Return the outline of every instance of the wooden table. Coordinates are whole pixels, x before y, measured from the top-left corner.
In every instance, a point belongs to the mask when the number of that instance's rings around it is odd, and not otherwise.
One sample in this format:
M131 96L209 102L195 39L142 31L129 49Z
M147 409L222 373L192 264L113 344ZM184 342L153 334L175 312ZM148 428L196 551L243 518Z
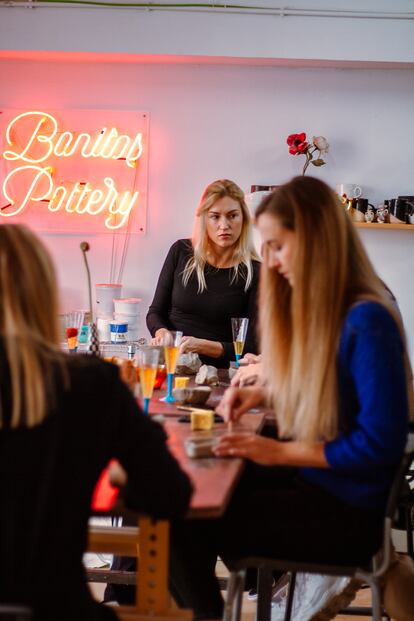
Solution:
M213 458L191 459L187 457L184 447L184 440L190 436L209 435L219 436L227 432L226 425L216 423L214 430L210 432L191 432L188 424L180 423L175 420L167 420L166 427L169 438L169 446L172 453L191 479L195 489L191 500L189 516L193 518L210 517L220 517L226 509L232 494L244 467L244 460L237 458ZM264 414L246 414L239 423L233 425L234 431L249 431L255 433L259 432L263 424Z
M139 570L136 575L137 597L135 606L123 606L116 608L116 612L122 621L143 621L151 617L156 621L179 620L187 621L192 618L192 612L176 608L172 605L168 587L169 524L166 520L153 520L147 517L139 516L139 527L113 528L90 528L88 550L96 552L105 552L127 556L139 556ZM194 486L188 517L195 518L218 518L224 513L245 464L241 458L212 458L192 459L188 458L184 449L184 440L191 435L211 433L216 436L227 432L225 423L217 424L212 432L192 432L189 423L181 423L176 419L184 414L173 404L166 404L159 401L163 391L157 391L150 404L150 413L163 413L166 419L165 424L170 449L190 478ZM234 431L259 432L264 420L264 413L245 414L240 422L234 425ZM122 502L110 510L111 515L119 515L126 514ZM217 403L224 389L224 387L215 390L209 405Z

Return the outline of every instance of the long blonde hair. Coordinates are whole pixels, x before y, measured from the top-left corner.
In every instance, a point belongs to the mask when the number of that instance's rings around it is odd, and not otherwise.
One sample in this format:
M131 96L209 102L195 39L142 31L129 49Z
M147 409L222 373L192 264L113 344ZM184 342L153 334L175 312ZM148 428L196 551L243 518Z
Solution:
M382 283L371 264L355 229L334 193L325 183L310 177L297 177L264 199L256 212L256 218L265 213L277 218L281 225L297 234L294 264L294 288L275 270L267 267L266 255L262 266L259 298L261 345L264 371L271 400L274 406L280 434L310 442L320 439L329 440L338 435L338 394L336 357L342 325L346 313L353 304L363 300L377 301L384 306L394 318L403 336L401 321Z
M252 224L250 214L244 198L244 193L238 185L227 179L213 181L205 189L201 197L196 213L192 240L193 254L187 263L183 272L183 283L186 287L192 274L196 274L198 282L198 292L200 293L206 289L206 283L204 270L207 262L209 247L209 240L206 227L206 220L208 212L220 198L229 197L238 202L242 212L242 228L240 236L235 245L232 261L233 266L233 275L232 282L237 279L242 272L241 269L244 265L245 285L245 291L250 287L253 275L252 260L259 260L252 241Z
M58 351L59 339L57 290L54 268L49 253L37 237L26 226L5 224L0 226L0 337L3 342L10 376L12 405L10 427L15 428L21 426L31 427L41 422L46 415L48 403L53 396L53 368L55 361L62 358ZM4 402L0 402L0 429L5 426Z

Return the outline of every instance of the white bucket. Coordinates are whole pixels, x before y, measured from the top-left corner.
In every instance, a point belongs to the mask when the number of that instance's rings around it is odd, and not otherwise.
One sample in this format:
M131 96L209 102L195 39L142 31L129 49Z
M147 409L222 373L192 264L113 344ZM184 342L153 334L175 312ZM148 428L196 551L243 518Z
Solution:
M132 298L114 299L115 313L130 315L138 315L139 311L139 306L142 301L140 298L136 298L130 297Z
M118 298L122 293L122 284L95 284L96 292L97 316L112 316L114 309L114 298Z

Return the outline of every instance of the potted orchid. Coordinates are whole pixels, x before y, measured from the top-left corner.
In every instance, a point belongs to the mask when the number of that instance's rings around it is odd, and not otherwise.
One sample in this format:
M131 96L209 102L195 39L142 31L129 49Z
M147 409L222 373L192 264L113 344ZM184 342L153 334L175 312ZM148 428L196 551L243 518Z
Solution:
M286 141L288 145L290 155L305 155L306 159L302 171L302 175L304 175L310 163L317 167L322 166L326 163L323 158L329 150L329 144L324 136L313 136L311 143L306 140L306 133L303 132L298 134L292 134L288 136Z

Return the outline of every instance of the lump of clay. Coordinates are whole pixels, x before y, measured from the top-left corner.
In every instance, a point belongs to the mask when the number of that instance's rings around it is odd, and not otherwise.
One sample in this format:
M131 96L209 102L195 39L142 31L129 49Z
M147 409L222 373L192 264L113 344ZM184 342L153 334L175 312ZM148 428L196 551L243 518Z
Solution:
M173 396L178 402L199 405L206 403L212 391L210 387L206 386L200 386L196 387L177 388L173 390Z
M195 381L196 384L203 384L211 386L219 384L218 373L217 369L213 366L209 365L202 365L199 370L196 376Z
M228 370L229 380L231 381L236 374L238 370L237 368L230 367Z
M175 370L176 375L195 375L199 370L201 366L201 361L197 353L189 352L180 355L177 361L176 372Z

